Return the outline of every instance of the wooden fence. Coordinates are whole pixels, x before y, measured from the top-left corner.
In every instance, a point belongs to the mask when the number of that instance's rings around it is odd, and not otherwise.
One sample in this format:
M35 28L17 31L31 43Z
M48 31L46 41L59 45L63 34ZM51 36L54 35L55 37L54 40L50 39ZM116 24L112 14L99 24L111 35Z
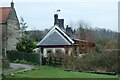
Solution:
M10 62L14 62L18 59L19 60L24 60L28 62L30 62L34 64L40 64L40 54L34 53L18 52L19 51L7 51L7 57ZM55 57L51 57L43 58L42 56L42 65L56 66L61 66L62 64L62 60L64 59Z
M63 59L61 58L51 57L47 57L49 58L43 58L42 62L43 60L43 65L56 66L61 66L63 62Z

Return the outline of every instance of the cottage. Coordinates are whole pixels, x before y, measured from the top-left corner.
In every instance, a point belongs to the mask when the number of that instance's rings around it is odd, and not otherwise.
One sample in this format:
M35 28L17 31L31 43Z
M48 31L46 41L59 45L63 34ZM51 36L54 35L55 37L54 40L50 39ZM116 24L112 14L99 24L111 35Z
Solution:
M60 52L66 54L71 55L74 51L74 55L76 56L80 54L81 53L88 53L86 52L91 51L89 50L95 46L96 45L92 42L87 41L83 40L80 40L80 38L78 38L79 36L75 34L73 30L70 27L66 26L68 27L64 28L64 19L58 19L58 14L55 14L54 17L54 25L50 31L48 33L37 45L37 47L41 48L41 52L43 55L43 57L47 57L51 54L58 55L56 54L58 51L62 51Z
M12 0L11 5L11 7L0 7L0 12L1 10L0 15L0 50L2 53L2 50L16 50L16 45L19 41L20 37L19 31L20 27L18 19L15 8L14 9L14 4Z
M71 53L74 42L67 34L66 36L66 33L60 29L56 24L48 33L37 45L37 46L42 48L43 49L43 53L42 51L44 57L48 57L49 53L53 53L55 56L55 54L58 50L62 52L63 53L65 53L67 49L69 55Z

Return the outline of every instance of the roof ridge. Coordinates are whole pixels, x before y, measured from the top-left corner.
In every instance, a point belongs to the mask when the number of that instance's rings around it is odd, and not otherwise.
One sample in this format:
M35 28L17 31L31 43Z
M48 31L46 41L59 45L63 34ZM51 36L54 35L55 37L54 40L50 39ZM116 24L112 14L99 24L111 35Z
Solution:
M55 28L56 28L68 39L71 43L75 43L74 42L64 31L57 26L55 24Z
M66 36L68 35L57 26L55 25L45 36L37 45L37 46L43 42L49 35L53 33L54 29L55 30L67 41L71 44L75 43L74 42L73 40L68 37L70 36Z

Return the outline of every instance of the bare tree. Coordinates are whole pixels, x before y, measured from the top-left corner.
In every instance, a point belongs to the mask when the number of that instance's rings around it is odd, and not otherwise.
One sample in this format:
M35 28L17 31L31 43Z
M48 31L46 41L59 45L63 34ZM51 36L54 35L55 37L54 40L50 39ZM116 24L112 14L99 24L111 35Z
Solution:
M78 33L80 37L80 39L85 40L86 40L86 38L88 34L89 31L90 33L90 25L84 21L80 20L82 21L79 21L78 26Z
M23 17L20 17L20 27L21 37L24 37L25 36L26 28L28 28L27 23L25 22Z

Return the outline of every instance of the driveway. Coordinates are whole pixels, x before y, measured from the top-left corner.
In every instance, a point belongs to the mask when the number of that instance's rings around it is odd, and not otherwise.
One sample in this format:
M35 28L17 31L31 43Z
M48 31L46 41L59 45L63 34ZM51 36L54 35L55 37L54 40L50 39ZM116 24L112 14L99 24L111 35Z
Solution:
M9 70L4 71L5 73L13 71L18 69L22 69L18 71L16 72L22 72L28 70L30 70L35 67L33 65L23 64L14 63L10 63L10 65L11 69Z

